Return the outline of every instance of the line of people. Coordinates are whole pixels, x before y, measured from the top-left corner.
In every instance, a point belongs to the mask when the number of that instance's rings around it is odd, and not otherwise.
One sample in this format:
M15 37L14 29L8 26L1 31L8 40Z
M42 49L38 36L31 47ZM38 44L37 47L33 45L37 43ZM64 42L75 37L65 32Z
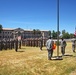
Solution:
M0 39L0 50L4 50L3 49L5 50L10 49L10 50L14 48L14 40L12 39Z
M10 50L15 49L16 53L18 50L18 48L21 49L21 40L18 40L17 38L15 39L0 39L0 51L10 49Z
M11 40L7 41L6 39L2 40L4 41L0 40L0 50L5 49L6 51L8 47L10 49L14 48L17 53L18 49L18 46L20 50L21 46L21 40L18 40L18 38L14 39L16 40ZM46 46L48 53L48 59L51 60L51 58L53 55L53 51L55 43L53 40L53 38L49 36L48 40L46 42ZM61 39L60 45L61 49L61 53L63 57L65 54L65 49L67 45L66 41L62 38ZM72 51L75 52L76 42L76 40L74 39L72 39ZM40 45L40 49L41 51L43 46L42 45L43 43L41 38Z

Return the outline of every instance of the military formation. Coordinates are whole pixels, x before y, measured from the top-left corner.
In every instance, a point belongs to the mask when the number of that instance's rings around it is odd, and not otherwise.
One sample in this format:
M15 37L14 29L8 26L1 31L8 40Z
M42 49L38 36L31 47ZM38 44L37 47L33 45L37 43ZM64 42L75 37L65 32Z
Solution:
M12 39L0 39L0 51L9 49L10 50L14 49L17 53L19 48L20 50L22 45L25 46L38 47L40 47L40 50L42 50L42 47L45 46L46 46L48 53L48 58L50 61L53 55L53 49L55 49L54 46L56 43L57 42L53 41L53 38L49 37L49 38L45 40L41 37L41 38L36 39L38 38L34 39L28 39L22 40L18 40L18 38ZM65 49L67 45L66 41L62 38L61 39L60 44L62 57L63 56L65 55ZM76 40L74 39L72 39L72 51L75 52L76 44Z
M18 50L18 46L21 50L21 43L22 42L18 41L17 37L16 39L0 39L0 51L4 50L8 50L9 49L10 50L15 49L16 53Z
M37 39L39 38L33 39L28 39L22 40L18 40L18 38L14 38L16 39L0 39L0 51L9 49L10 50L15 49L16 53L18 50L19 49L21 49L21 45L26 46L36 47L40 47L40 50L42 50L43 44L43 39L41 38Z
M4 50L2 49L7 50L8 49L12 50L14 47L14 40L12 39L7 39L9 40L5 39L1 39L0 42L0 50Z
M40 51L44 45L45 47L45 43L46 39L38 38L33 39L35 38L28 38L30 39L26 39L22 40L22 45L25 46L36 47L40 47ZM43 41L44 41L44 42L43 43Z

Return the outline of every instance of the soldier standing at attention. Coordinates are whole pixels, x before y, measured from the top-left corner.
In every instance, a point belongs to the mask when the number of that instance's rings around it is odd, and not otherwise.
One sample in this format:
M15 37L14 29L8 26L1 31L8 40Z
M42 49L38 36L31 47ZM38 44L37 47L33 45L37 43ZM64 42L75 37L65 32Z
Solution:
M5 38L5 50L7 50L7 40Z
M52 40L50 35L48 39L46 42L46 46L48 53L48 60L51 60L51 58L53 55L53 47L54 43L53 38Z
M72 51L75 52L75 39L72 39Z
M43 44L43 40L41 36L40 41L40 50L42 50Z
M12 39L10 39L10 48L12 51Z
M7 46L6 48L7 45L7 42L5 38L3 40L3 46L4 50L7 50Z
M17 53L18 49L18 39L16 37L15 42L15 50Z
M0 52L2 50L1 47L1 39L0 42Z
M66 42L62 37L61 40L61 51L63 57L65 53Z
M21 49L21 40L19 40L19 49Z

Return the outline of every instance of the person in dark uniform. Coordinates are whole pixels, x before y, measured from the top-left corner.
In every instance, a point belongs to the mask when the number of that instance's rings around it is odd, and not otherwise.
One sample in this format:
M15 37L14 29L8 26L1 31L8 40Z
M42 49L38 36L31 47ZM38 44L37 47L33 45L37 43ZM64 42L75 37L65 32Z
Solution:
M1 50L3 50L3 39L1 39Z
M12 48L14 48L14 39L12 39Z
M18 39L16 37L15 42L15 50L17 53L18 49Z
M72 39L72 51L75 52L75 42L76 40L74 39Z
M65 40L62 38L61 39L61 52L63 57L65 53L66 44L67 45Z
M10 50L10 39L8 39L8 47Z
M3 49L6 50L7 50L7 40L5 39L3 39Z
M41 36L40 41L40 50L42 50L43 44L43 40Z
M12 51L12 39L10 39L10 48Z
M2 48L1 43L2 43L0 39L0 51L2 50L1 46Z
M21 49L21 40L19 40L19 49Z
M5 38L5 50L7 50L7 40Z

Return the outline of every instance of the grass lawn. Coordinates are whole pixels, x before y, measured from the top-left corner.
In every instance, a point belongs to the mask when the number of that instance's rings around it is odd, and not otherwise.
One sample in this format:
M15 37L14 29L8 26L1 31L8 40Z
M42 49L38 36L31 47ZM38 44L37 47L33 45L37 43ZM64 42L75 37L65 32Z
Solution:
M47 52L46 48L44 46L43 49L44 50L40 51L39 47L22 47L22 49L19 49L18 52L15 52L14 48L13 50L6 50L0 51L0 75L76 75L76 53L73 53L72 51L72 47L70 42L68 43L67 44L66 51L66 55L69 55L67 56L63 56L63 60L48 60L47 55L48 55ZM53 56L56 56L57 54L57 50L54 50L54 52ZM60 48L59 50L59 55L61 55Z

